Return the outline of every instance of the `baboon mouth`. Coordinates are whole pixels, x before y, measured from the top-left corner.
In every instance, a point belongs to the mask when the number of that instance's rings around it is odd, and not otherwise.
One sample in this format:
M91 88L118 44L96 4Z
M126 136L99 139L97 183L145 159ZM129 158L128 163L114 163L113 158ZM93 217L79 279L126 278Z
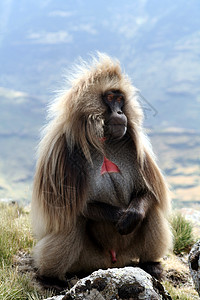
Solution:
M109 124L105 124L105 127L118 126L122 126L126 128L127 126L123 123L112 123L114 124L110 123Z
M109 139L121 139L125 134L127 130L127 126L126 126L123 124L118 124L114 123L116 124L110 124L106 126L105 125L105 129L104 132L105 136L109 136Z

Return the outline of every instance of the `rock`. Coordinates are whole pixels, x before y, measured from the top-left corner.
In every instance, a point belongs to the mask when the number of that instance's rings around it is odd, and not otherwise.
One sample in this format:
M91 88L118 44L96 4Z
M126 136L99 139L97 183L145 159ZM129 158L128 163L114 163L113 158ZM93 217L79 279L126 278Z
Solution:
M60 296L47 299L50 300L76 300L91 300L96 299L101 300L130 299L134 300L138 299L159 300L168 300L172 299L166 291L160 282L155 279L150 275L141 269L140 268L127 267L123 268L115 268L104 270L99 270L94 272L89 276L79 280L66 294L65 296Z
M192 248L189 254L189 259L188 257L190 271L191 273L192 278L196 289L200 297L200 240L198 240Z

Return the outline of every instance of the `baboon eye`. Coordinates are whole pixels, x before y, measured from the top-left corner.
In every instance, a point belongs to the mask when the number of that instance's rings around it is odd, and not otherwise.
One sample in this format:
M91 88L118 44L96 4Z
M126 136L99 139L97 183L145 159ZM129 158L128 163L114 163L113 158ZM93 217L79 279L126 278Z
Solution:
M110 103L113 99L114 95L112 94L109 94L107 97L107 99Z
M122 100L122 96L121 96L117 98L117 102L120 103Z

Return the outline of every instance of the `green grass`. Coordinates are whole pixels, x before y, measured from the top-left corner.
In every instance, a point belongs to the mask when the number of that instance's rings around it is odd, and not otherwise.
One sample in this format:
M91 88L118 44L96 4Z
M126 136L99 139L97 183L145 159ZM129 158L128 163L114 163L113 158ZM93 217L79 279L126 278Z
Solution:
M31 234L29 218L29 213L27 213L21 209L16 205L6 205L0 203L0 299L5 300L11 300L34 299L32 300L42 299L52 294L49 292L43 292L34 282L28 272L23 274L23 273L18 272L18 268L14 262L14 257L19 254L20 251L28 253L30 252L32 247L33 247L34 241Z
M188 253L195 242L193 235L193 229L192 224L188 221L179 213L172 215L171 222L172 230L174 238L174 252L176 255L180 254L184 252Z

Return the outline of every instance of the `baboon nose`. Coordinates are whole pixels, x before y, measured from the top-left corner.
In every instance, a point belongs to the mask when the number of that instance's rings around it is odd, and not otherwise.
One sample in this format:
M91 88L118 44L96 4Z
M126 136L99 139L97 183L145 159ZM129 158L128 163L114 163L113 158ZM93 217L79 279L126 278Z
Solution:
M121 115L122 113L122 111L117 111L117 114Z

